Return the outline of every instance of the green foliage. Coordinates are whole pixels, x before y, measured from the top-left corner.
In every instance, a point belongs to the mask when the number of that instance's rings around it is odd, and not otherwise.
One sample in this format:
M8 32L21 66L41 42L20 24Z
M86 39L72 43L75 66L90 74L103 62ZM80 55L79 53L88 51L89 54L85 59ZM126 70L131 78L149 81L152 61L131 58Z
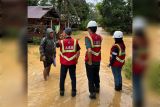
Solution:
M103 27L108 30L108 31L112 33L116 30L120 30L127 33L130 33L132 28L132 24L131 7L131 0L123 1L125 0L103 0L103 2L102 3L98 3L96 6L99 11L99 12L101 16L101 18L99 18L99 22L101 25Z
M74 36L78 35L79 33L80 35L80 31L73 31L72 34Z
M81 21L81 23L79 27L80 30L88 30L86 29L87 23L90 21L88 20L83 20L85 21Z
M46 4L48 0L41 0L40 3L41 6L46 6Z
M159 8L160 10L159 5L160 1L158 0L132 0L133 6L132 5L133 9L133 16L137 16L138 15L143 16L149 20L156 21L154 22L158 21L159 22L160 15L159 14Z
M39 45L41 41L41 39L42 38L33 36L32 39L34 45Z
M69 0L70 2L69 1L70 5L69 4L70 8L69 6L69 12L73 15L75 15L75 13L74 9L75 8L76 11L78 15L79 18L80 16L80 20L83 21L87 19L88 18L89 8L89 7L85 0ZM74 8L72 8L71 9L71 5L74 6Z
M88 19L89 20L93 20L97 21L99 15L98 11L96 7L93 3L88 3L89 10Z
M124 73L126 78L130 80L132 76L132 59L130 58L128 58L125 63L124 67L123 68Z
M28 4L28 6L37 6L39 1L40 0L27 0Z
M151 63L150 68L148 72L149 72L149 84L152 90L153 89L156 93L157 91L160 95L160 61L155 61Z

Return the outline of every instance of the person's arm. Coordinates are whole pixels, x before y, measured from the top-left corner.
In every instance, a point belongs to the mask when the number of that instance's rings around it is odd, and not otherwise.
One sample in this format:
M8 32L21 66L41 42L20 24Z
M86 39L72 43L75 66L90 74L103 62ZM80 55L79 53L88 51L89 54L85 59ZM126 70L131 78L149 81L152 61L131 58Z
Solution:
M56 47L59 48L60 46L60 41L58 41L60 40L56 41Z
M77 49L76 58L78 59L80 55L80 49L81 49L77 40Z
M117 54L118 56L119 51L118 47L114 47L113 51L112 52L112 57L110 61L110 64L109 64L111 67L116 60Z
M88 62L89 65L92 65L92 60L91 47L91 42L90 41L86 36L85 40L85 44L87 49L88 59L89 59Z
M40 60L43 61L45 60L45 48L44 50L45 46L45 38L46 37L42 38L39 49L40 53L40 58L41 56Z
M89 58L88 64L91 65L92 65L92 59L91 48L88 48L87 50L88 54L87 52L88 56L88 60Z

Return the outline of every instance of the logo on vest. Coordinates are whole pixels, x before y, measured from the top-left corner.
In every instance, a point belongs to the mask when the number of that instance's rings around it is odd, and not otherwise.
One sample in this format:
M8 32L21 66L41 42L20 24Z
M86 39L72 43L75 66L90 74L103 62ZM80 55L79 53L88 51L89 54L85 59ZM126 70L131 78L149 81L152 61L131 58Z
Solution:
M94 45L100 45L102 43L99 41L94 41Z
M65 50L73 50L74 48L74 46L65 46Z
M72 42L68 41L68 45L69 44Z

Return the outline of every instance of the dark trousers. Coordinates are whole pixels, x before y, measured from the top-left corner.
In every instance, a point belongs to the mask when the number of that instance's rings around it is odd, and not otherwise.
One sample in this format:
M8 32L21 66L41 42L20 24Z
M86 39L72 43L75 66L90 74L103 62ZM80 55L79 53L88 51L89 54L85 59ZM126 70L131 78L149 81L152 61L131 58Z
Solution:
M100 80L99 73L100 65L90 65L86 64L86 71L88 80L89 92L91 93L95 92L95 88L100 88Z
M60 78L60 91L65 91L65 89L64 85L67 73L67 72L69 68L69 72L71 80L72 87L72 91L76 91L76 65L72 65L68 66L64 65L61 65Z
M115 87L122 87L122 78L121 73L122 67L111 67L114 78Z
M143 105L143 87L142 84L143 86L142 81L143 77L142 74L134 74L134 72L132 76L133 84L133 101L134 107L142 107Z

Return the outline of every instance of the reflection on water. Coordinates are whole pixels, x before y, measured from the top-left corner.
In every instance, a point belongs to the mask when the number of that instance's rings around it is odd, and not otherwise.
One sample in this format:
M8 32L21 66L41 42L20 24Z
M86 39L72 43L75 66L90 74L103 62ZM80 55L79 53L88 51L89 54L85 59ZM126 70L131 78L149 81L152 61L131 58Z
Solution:
M119 92L115 91L113 99L109 106L110 107L122 107L120 106L121 98L121 92Z

